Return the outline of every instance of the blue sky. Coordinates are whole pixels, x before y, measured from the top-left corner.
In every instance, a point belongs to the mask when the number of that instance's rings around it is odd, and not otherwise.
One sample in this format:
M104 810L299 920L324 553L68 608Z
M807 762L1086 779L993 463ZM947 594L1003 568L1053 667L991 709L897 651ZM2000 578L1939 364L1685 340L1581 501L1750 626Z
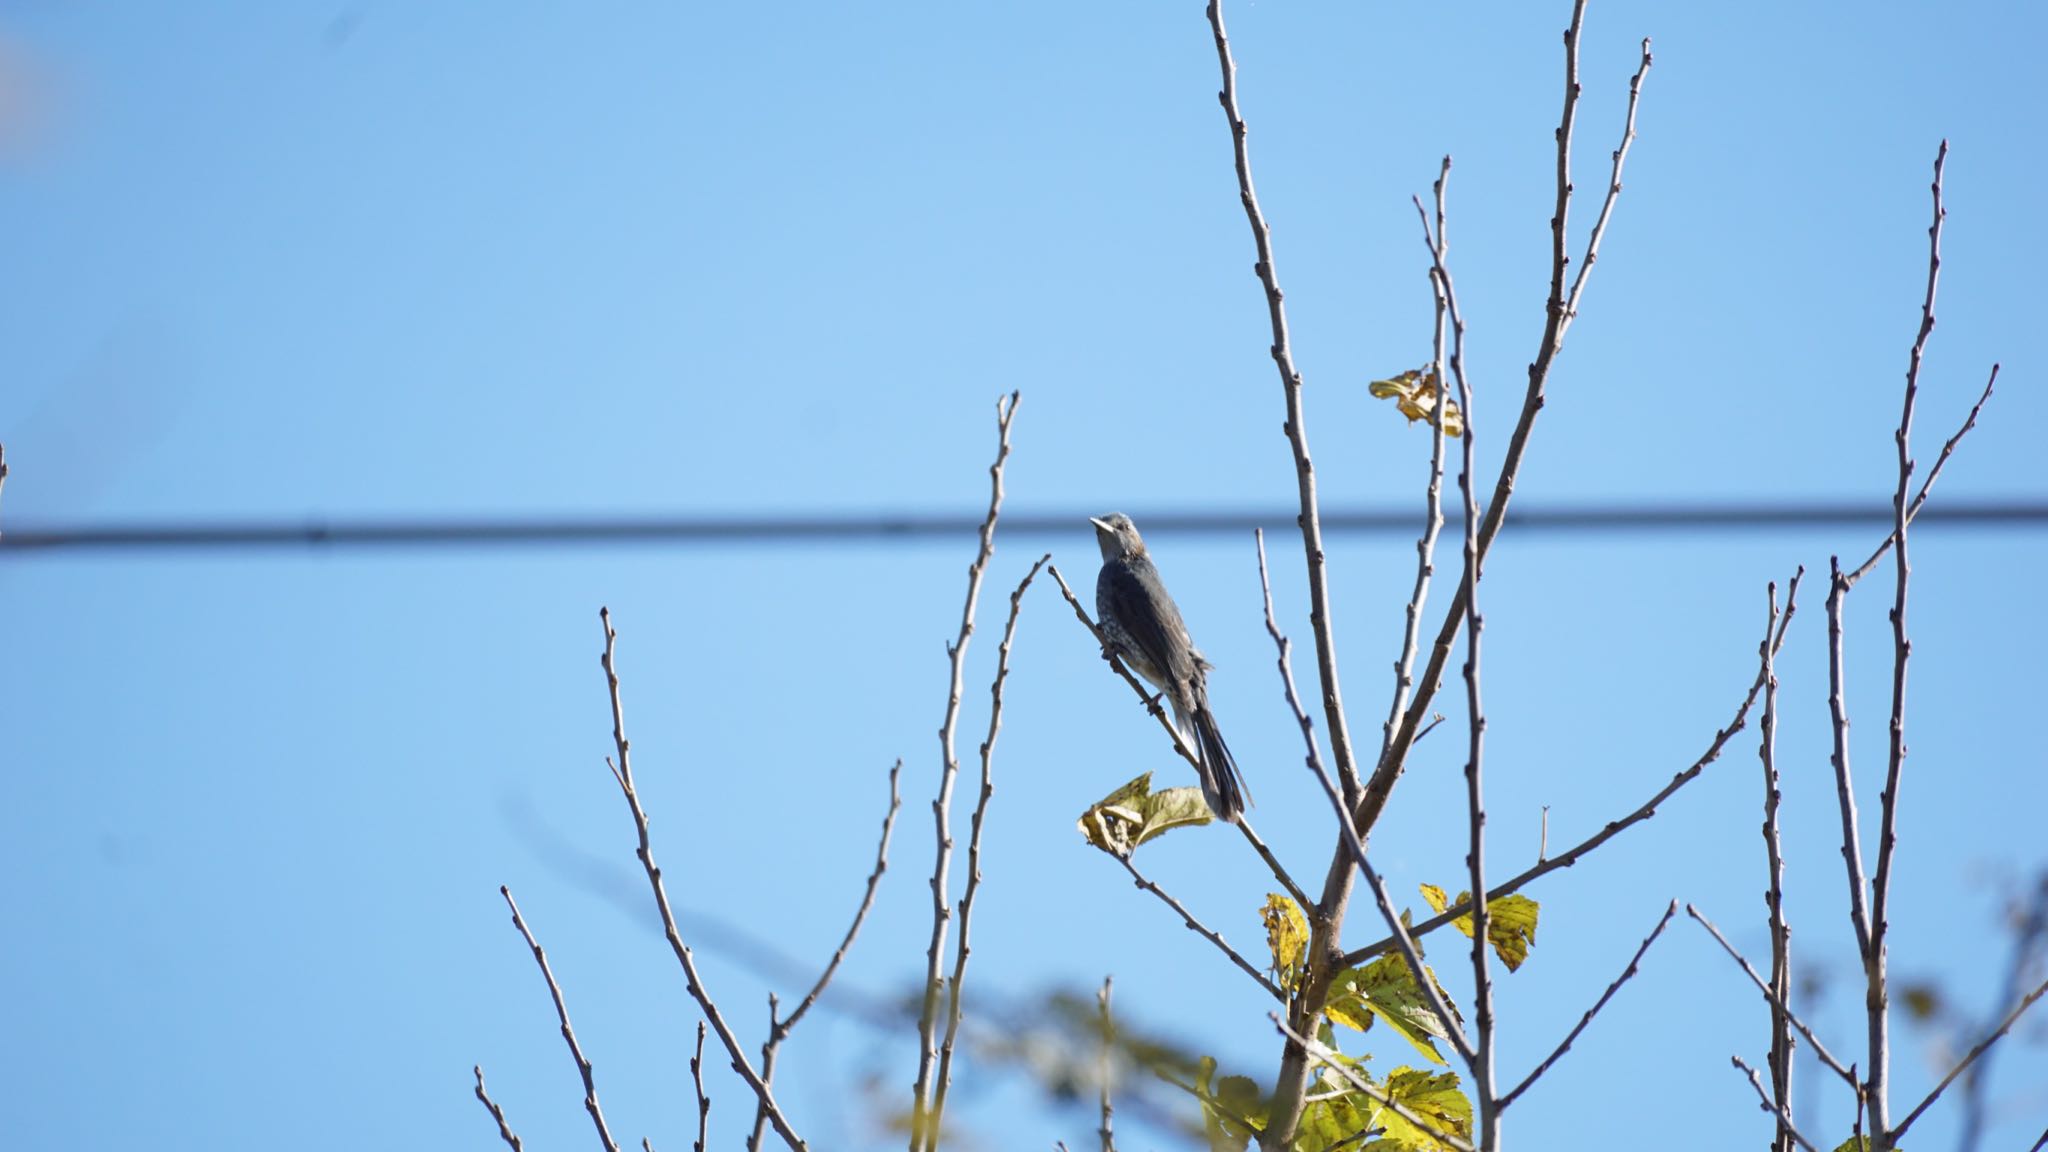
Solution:
M1201 5L84 5L0 4L0 63L27 97L0 160L0 435L11 465L0 526L154 518L979 510L999 393L1022 390L1008 490L1019 511L1288 508L1294 484ZM687 1049L695 1018L638 887L626 814L610 780L597 606L614 611L638 769L685 926L726 924L822 964L860 893L890 762L903 757L905 808L881 901L841 978L849 990L900 995L922 971L945 662L972 543L49 557L0 560L0 977L12 991L0 1075L0 1141L10 1148L494 1147L468 1077L478 1061L530 1148L591 1139L544 991L495 891L509 883L553 958L619 1133L687 1146ZM1586 33L1575 230L1591 221L1642 35L1656 47L1623 197L1516 491L1536 502L1888 499L1900 383L1923 289L1930 161L1950 141L1945 268L1916 444L1924 468L1999 360L2002 385L1936 498L2038 497L2043 402L2040 11L2018 4L1803 6L1594 4ZM1427 265L1409 202L1453 153L1451 236L1487 460L1496 457L1540 330L1565 8L1266 3L1230 8L1259 187L1274 230L1327 502L1418 507L1427 442L1363 387L1429 356ZM1701 751L1751 680L1766 581L1870 551L1868 529L1751 535L1501 539L1486 577L1493 858L1505 870L1533 858L1545 805L1553 850L1628 810ZM1142 769L1190 783L1045 580L1029 594L1014 658L969 996L987 1010L1114 975L1129 1017L1266 1081L1279 1053L1260 994L1072 831L1079 810ZM2042 668L2041 535L1956 529L1916 538L1911 742L1892 965L1984 1013L2003 968L2002 895L2042 869L2043 754L2028 725ZM1748 735L1653 821L1531 891L1545 909L1533 962L1502 985L1503 1067L1518 1073L1550 1050L1673 897L1696 902L1753 955L1764 954L1758 764ZM1517 1140L1589 1136L1704 1149L1768 1134L1728 1054L1762 1057L1763 1006L1697 927L1680 922L1563 1065L1509 1117ZM1155 552L1216 673L1217 704L1257 799L1259 828L1306 884L1321 876L1334 841L1275 682L1249 540L1170 537ZM1829 982L1813 1013L1839 1053L1861 1034L1827 747L1821 582L1811 576L1783 663L1787 844L1797 956ZM877 1108L908 1099L915 1039L821 1011L790 1042L780 1082L814 1147L893 1147ZM1377 732L1413 564L1412 540L1344 537L1330 553L1352 730ZM1462 781L1451 699L1373 841L1394 888L1462 884ZM1270 880L1232 835L1205 828L1148 847L1140 863L1246 949ZM1080 1146L1094 1122L1004 1070L972 1067L955 1108L978 1147ZM1849 606L1854 762L1874 828L1890 645L1876 577ZM1061 538L1000 539L970 667L965 732L979 734L1002 597L1043 550L1085 589L1095 549L1081 520ZM1999 1058L1993 1143L2023 1144L2048 1122L2040 1023ZM755 1045L768 991L801 992L743 952L705 942L705 980ZM1277 603L1311 676L1299 543L1273 539ZM1945 1066L1902 1025L1895 1100L1914 1102ZM714 1071L713 1140L740 1141L744 1088ZM1847 1130L1840 1092L1801 1110L1830 1145ZM1912 1144L1951 1143L1955 1109L1938 1106ZM1173 1146L1132 1117L1133 1143Z

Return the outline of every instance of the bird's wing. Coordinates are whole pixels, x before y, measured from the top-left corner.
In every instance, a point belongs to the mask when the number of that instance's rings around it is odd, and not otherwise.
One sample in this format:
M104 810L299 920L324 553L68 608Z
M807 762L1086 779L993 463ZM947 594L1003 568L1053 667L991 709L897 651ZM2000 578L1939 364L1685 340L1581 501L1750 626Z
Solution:
M1185 665L1193 647L1186 641L1186 631L1178 610L1154 571L1149 582L1130 564L1110 564L1103 567L1098 585L1098 593L1146 658L1156 667L1177 679L1189 678L1193 670ZM1177 633L1180 643L1174 643Z

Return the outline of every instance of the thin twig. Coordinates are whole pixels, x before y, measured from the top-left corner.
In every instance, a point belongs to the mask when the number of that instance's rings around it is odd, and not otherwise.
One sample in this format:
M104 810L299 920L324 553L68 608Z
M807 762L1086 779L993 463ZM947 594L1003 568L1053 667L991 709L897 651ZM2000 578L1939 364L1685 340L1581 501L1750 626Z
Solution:
M1599 1012L1625 983L1635 975L1643 958L1670 921L1678 908L1678 901L1672 900L1652 930L1642 942L1623 971L1607 988L1553 1052L1512 1089L1500 1097L1498 1106L1503 1112L1562 1057Z
M775 996L770 995L770 1031L762 1049L762 1081L772 1086L780 1046L825 991L851 947L875 902L879 884L887 869L887 857L895 820L901 805L899 781L902 764L900 759L893 764L888 776L889 802L879 835L875 862L865 885L863 896L851 923L821 974L795 1010L786 1018L778 1018ZM766 1109L758 1106L754 1126L747 1143L749 1152L759 1148L765 1135Z
M1129 856L1107 852L1127 870L1138 887L1153 894L1181 916L1186 927L1207 939L1238 967L1257 982L1273 998L1284 1003L1287 998L1286 993L1261 970L1230 945L1219 933L1205 926L1182 903L1137 869Z
M1336 1071L1352 1088L1384 1107L1433 1139L1461 1152L1474 1152L1474 1147L1469 1141L1438 1128L1432 1121L1414 1112L1388 1094L1385 1090L1369 1083L1341 1061L1334 1059L1335 1053L1327 1046L1295 1031L1275 1014L1269 1013L1269 1018L1283 1035L1310 1055L1318 1062Z
M1640 64L1630 82L1623 137L1612 155L1612 168L1608 190L1588 240L1584 255L1571 288L1559 334L1559 341L1577 315L1579 302L1592 267L1597 262L1598 250L1622 188L1621 176L1626 156L1636 136L1635 125L1641 90L1644 79L1653 62L1650 38L1646 37L1641 41Z
M511 911L513 922L530 948L547 985L558 1015L562 1034L576 1064L585 1090L584 1104L607 1152L618 1152L618 1147L610 1133L599 1103L591 1062L586 1058L574 1033L561 989L552 973L544 951L525 922L507 886L501 886L500 892ZM479 1096L483 1087L479 1071Z
M1256 538L1267 629L1277 647L1285 697L1305 737L1306 763L1322 785L1338 819L1345 846L1373 889L1374 897L1418 985L1452 1045L1469 1064L1473 1051L1429 972L1421 962L1420 951L1394 911L1380 880L1367 858L1365 848L1351 822L1348 806L1323 764L1312 733L1312 723L1299 700L1289 661L1290 643L1279 629L1274 615L1261 533Z
M795 1152L806 1152L806 1147L773 1097L772 1090L750 1064L737 1037L701 981L690 946L683 939L665 887L662 871L652 855L649 820L637 794L630 756L630 743L624 731L621 686L616 663L617 632L612 627L608 609L599 609L606 643L600 660L607 680L617 760L606 760L628 804L638 838L636 854L649 881L664 934L685 975L686 987L724 1046L734 1069L766 1108L775 1131Z
M963 1012L962 991L971 950L970 929L975 900L982 880L981 847L986 812L994 791L992 769L995 744L1000 730L1003 706L1003 692L1009 669L1009 660L1021 611L1022 598L1033 580L1050 559L1049 552L1034 563L1010 596L1009 612L999 646L997 668L991 683L991 708L987 734L979 749L981 776L977 802L971 819L967 882L958 906L959 922L954 967L948 987L947 1023L941 1051L931 1114L934 1134L944 1111L951 1078L953 1054Z
M1935 156L1931 193L1932 202L1927 275L1921 322L1910 352L1899 423L1895 434L1898 476L1894 500L1895 597L1890 617L1895 642L1885 784L1880 796L1880 826L1871 902L1870 941L1864 964L1868 987L1866 999L1870 1045L1867 1087L1872 1128L1882 1144L1891 1142L1889 1093L1888 916L1893 860L1897 844L1896 823L1906 755L1905 716L1911 643L1908 634L1908 602L1911 571L1908 540L1908 494L1915 465L1911 455L1911 437L1919 380L1926 344L1934 328L1944 217L1942 183L1948 144L1944 138Z
M2000 368L2000 364L1994 363L1985 386L1959 429L1946 441L1933 466L1922 483L1907 513L1908 525L1917 518L1927 500L1931 488L1963 437L1975 427L1978 416L1993 392ZM1896 528L1847 579L1851 586L1873 570L1896 540Z
M920 1052L911 1124L910 1152L923 1152L936 1147L937 1129L933 1075L939 1061L939 1009L947 935L951 918L949 871L953 847L950 825L950 806L959 768L955 747L955 734L964 687L964 666L984 572L994 549L994 534L1004 493L1002 472L1010 449L1009 432L1020 397L1014 390L1007 398L998 400L998 452L990 470L992 496L980 530L978 551L970 567L961 622L955 639L947 645L950 668L949 693L939 736L942 756L941 784L933 805L937 849L931 881L933 919L924 992L919 1021Z
M1830 592L1826 602L1829 656L1829 705L1831 717L1832 747L1830 762L1836 777L1838 805L1842 824L1842 852L1850 893L1850 911L1860 956L1867 962L1870 954L1871 932L1869 912L1865 903L1866 883L1860 847L1859 822L1849 758L1849 720L1846 708L1843 639L1843 599L1849 588L1837 557L1830 556Z
M1723 935L1716 926L1692 905L1687 904L1687 914L1708 931L1727 953L1750 978L1776 1013L1781 1013L1807 1040L1822 1063L1842 1078L1854 1092L1859 1086L1853 1068L1836 1059L1807 1024L1792 1010L1788 1002L1777 994Z
M1100 630L1055 565L1048 565L1048 569L1077 618L1096 640L1112 670L1124 679L1169 737L1177 753L1193 767L1200 768L1200 761L1175 724L1170 720L1157 695L1153 693L1128 669L1103 640ZM1274 877L1305 911L1313 905L1302 889L1255 831L1249 820L1241 816L1236 822L1239 831L1265 864Z
M1897 1141L1928 1107L1932 1105L1953 1081L1989 1050L2017 1021L2034 1003L2048 993L2048 981L2044 981L2018 1002L1997 1027L1983 1038L1890 1133L1895 1146Z
M1112 1062L1114 1036L1111 1008L1112 978L1106 977L1098 996L1102 1034L1099 1062L1100 1094L1100 1126L1099 1131L1101 1152L1115 1152L1113 1133Z
M1731 1061L1734 1067L1746 1074L1760 1101L1760 1109L1774 1116L1780 1132L1788 1134L1801 1146L1812 1152L1820 1152L1814 1144L1797 1131L1789 1114L1776 1106L1765 1090L1756 1071L1738 1056L1732 1056Z
M1775 1108L1789 1114L1793 1102L1794 1044L1791 1022L1780 1004L1789 1004L1791 993L1790 956L1790 932L1782 906L1784 865L1779 830L1780 781L1775 759L1778 682L1768 640L1760 647L1765 679L1764 704L1760 725L1759 752L1765 787L1762 835L1766 846L1768 881L1766 899L1771 946L1771 1027L1768 1063ZM1767 637L1775 628L1779 613L1776 582L1767 586ZM1791 1152L1790 1135L1781 1132L1774 1144L1774 1152Z
M1474 460L1476 431L1474 396L1464 369L1463 346L1465 327L1448 264L1445 230L1445 189L1451 164L1447 155L1434 188L1439 226L1432 252L1433 272L1444 298L1452 326L1451 367L1462 412L1461 463L1458 481L1462 502L1464 608L1467 657L1462 671L1467 690L1468 754L1465 770L1468 806L1468 856L1469 890L1473 893L1472 934L1469 952L1474 976L1474 1040L1471 1064L1480 1146L1491 1149L1499 1145L1500 1121L1495 1079L1493 990L1490 972L1490 911L1486 893L1483 779L1485 719L1481 686L1481 664L1484 618L1479 608L1479 586L1484 576L1477 535L1479 517ZM1441 425L1443 409L1440 398L1437 420ZM1440 378L1437 388L1441 399L1444 385Z
M1578 73L1579 44L1586 0L1577 0L1565 35L1565 102L1556 135L1556 208L1552 219L1551 288L1546 304L1546 324L1535 359L1530 362L1524 399L1478 533L1480 559L1485 560L1505 518L1537 415L1544 406L1548 378L1568 323L1576 318L1579 294L1584 289L1587 273L1580 276L1567 303L1565 290L1567 209L1571 198L1570 153L1579 90ZM1392 743L1383 753L1366 787L1354 821L1368 835L1382 814L1437 691L1464 618L1463 601L1469 590L1461 584L1440 625L1427 663ZM1630 104L1637 102L1649 62L1647 52L1631 85ZM1620 178L1619 160L1626 155L1627 135L1610 182L1609 198L1617 197ZM1588 268L1595 261L1600 234L1590 237L1583 265ZM1628 133L1632 137L1633 113L1631 109ZM1603 205L1603 220L1612 205Z
M710 1110L710 1100L705 1090L703 1080L703 1049L706 1036L706 1025L700 1020L697 1025L695 1051L689 1063L697 1105L698 1130L696 1139L693 1144L693 1152L705 1152L708 1138L708 1114Z
M1417 570L1413 589L1405 611L1402 647L1394 663L1395 687L1389 713L1383 726L1382 757L1393 741L1396 728L1407 706L1420 638L1420 625L1434 571L1434 552L1443 521L1441 494L1445 432L1444 421L1447 381L1446 340L1447 302L1441 282L1432 273L1431 282L1434 311L1432 376L1437 385L1431 422L1431 456L1425 494L1425 522L1417 543ZM1419 197L1413 200L1422 221L1425 242L1433 256L1448 223L1440 210L1434 233ZM1450 156L1445 156L1436 186L1441 201L1441 190L1450 170Z
M475 1095L490 1113L497 1125L501 1139L515 1152L523 1152L522 1140L511 1129L500 1106L488 1095L480 1065L475 1065L473 1069L476 1083ZM0 468L0 479L4 479L4 468Z
M1488 890L1487 898L1494 902L1552 871L1569 867L1628 827L1654 816L1659 807L1674 793L1701 774L1705 768L1716 760L1729 741L1745 727L1747 715L1765 684L1761 670L1727 726L1718 730L1704 753L1634 811L1605 825L1601 830L1560 855L1543 860L1518 875ZM1470 913L1471 903L1469 898L1408 929L1418 938L1445 926ZM1394 948L1395 940L1390 936L1342 955L1341 964L1352 967ZM1771 641L1770 652L1774 654L1781 648L1796 605L1799 579L1796 575L1787 591L1787 608Z

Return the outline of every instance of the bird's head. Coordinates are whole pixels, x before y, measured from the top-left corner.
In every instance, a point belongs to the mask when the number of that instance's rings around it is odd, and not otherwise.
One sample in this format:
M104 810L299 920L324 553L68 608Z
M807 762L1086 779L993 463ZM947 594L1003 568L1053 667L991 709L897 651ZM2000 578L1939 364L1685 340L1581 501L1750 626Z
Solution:
M1091 518L1090 522L1095 528L1099 546L1105 561L1142 555L1145 551L1145 546L1132 520L1124 513L1110 513L1099 517Z

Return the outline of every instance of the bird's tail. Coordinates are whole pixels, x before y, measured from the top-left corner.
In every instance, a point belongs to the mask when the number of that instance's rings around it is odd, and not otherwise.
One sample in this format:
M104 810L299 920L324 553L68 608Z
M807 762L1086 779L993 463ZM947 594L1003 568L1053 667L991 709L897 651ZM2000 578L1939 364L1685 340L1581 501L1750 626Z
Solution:
M1198 741L1200 783L1206 800L1216 819L1234 824L1247 806L1248 800L1241 775L1205 701L1201 701L1194 707L1192 718Z

